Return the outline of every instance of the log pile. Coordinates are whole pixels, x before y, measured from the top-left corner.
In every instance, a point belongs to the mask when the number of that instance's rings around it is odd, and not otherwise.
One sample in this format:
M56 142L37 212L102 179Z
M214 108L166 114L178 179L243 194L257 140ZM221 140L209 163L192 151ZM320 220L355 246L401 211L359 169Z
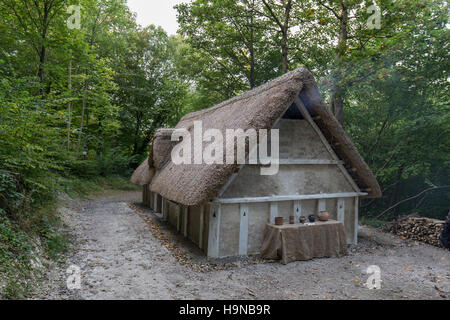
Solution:
M440 237L444 223L444 221L440 220L426 218L406 217L400 217L400 218L384 227L384 230L390 232L399 236L403 239L411 239L419 241L433 245L439 247L443 247L443 246L440 240Z

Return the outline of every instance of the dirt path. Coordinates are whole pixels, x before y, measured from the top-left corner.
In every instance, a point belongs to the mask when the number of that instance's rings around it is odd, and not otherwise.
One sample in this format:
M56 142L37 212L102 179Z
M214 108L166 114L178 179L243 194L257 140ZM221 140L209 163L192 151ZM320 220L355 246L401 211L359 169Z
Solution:
M352 246L347 257L332 259L319 259L311 261L291 263L285 266L278 263L254 264L250 261L242 260L227 264L224 269L207 272L198 272L186 266L158 239L159 235L152 232L149 223L155 223L161 226L161 232L169 236L199 264L209 265L206 259L189 243L179 237L148 210L134 210L126 203L139 203L140 193L126 193L122 192L82 201L69 200L61 212L74 238L74 245L64 264L52 269L40 294L35 298L44 299L441 299L450 299L450 289L450 252L427 245L403 240L371 229L363 228L359 246ZM363 286L368 277L366 270L369 265L377 265L381 268L382 290L369 290ZM70 265L79 265L82 275L81 290L68 290L66 284L66 268Z

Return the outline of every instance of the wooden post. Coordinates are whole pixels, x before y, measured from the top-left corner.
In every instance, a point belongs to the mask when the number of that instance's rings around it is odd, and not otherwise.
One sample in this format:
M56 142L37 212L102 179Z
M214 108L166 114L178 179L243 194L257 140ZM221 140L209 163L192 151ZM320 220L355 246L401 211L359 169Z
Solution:
M359 197L355 197L354 210L355 220L354 224L355 222L354 228L355 228L354 232L354 236L353 243L354 244L356 245L358 243L358 239L359 215Z
M325 147L333 158L335 160L339 160L339 159L320 129L311 117L308 111L299 97L296 96L295 103L300 112L308 123L312 126L313 129L318 135ZM345 168L343 164L338 164L338 167L348 181L356 192L360 192L361 191L358 186L352 178Z
M345 199L341 198L339 198L337 202L337 220L345 224Z
M162 198L161 209L164 222L165 221L167 221L168 212L166 211L168 211L166 205L167 202L165 198L163 196Z
M270 202L270 224L275 224L275 219L278 215L278 203L276 202Z
M177 210L176 208L177 222L177 232L180 232L181 230L181 209L180 205L178 205L176 206Z
M199 245L200 249L203 249L203 242L204 224L204 212L205 207L206 206L202 205L200 207L200 218L199 235Z
M149 193L148 202L149 200L149 205L150 209L153 209L154 208L153 201L153 192L150 191Z
M208 257L213 258L219 258L219 247L220 233L221 211L221 204L216 204L212 203L211 205L209 221L209 227L208 250Z
M299 200L294 200L293 203L293 215L295 218L295 223L299 223L299 219L302 215L302 208L301 201Z
M326 211L326 200L324 199L319 199L318 204L318 213L320 213L322 211Z
M248 253L248 227L249 215L248 204L240 204L240 224L239 245L239 255L247 255Z
M146 203L146 185L143 186L142 201L145 206Z
M189 208L187 206L183 206L183 231L184 237L187 237L188 233L188 212Z

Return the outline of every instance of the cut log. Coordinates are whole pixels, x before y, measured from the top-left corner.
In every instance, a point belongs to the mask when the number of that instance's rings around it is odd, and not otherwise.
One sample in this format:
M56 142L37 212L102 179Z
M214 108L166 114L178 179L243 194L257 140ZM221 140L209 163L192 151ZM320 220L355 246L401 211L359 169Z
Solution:
M419 241L432 245L439 247L443 247L443 246L440 240L440 236L445 222L441 220L432 219L428 218L408 217L401 217L384 227L384 230L400 236L400 237Z

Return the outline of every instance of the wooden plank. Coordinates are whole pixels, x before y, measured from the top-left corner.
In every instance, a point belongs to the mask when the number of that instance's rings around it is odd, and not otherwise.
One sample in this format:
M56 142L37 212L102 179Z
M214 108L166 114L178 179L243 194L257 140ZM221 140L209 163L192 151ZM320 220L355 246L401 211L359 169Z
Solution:
M205 208L203 204L200 208L200 214L199 237L199 248L202 249L203 249L203 243L204 225L204 214Z
M151 205L151 209L154 210L155 208L155 201L154 203L155 196L154 198L155 193L153 192L151 192L150 199Z
M180 232L181 230L181 209L180 205L177 205L176 208L177 224L177 231Z
M324 199L319 199L318 202L318 212L316 213L319 213L323 211L326 211L326 200Z
M301 200L294 200L293 203L293 215L295 218L295 223L298 223L299 221L299 219L302 215L302 209Z
M188 233L188 213L189 207L185 206L183 206L183 233L184 237L187 237Z
M153 208L152 200L153 198L153 192L149 190L148 199L148 203L150 208Z
M239 255L243 256L248 254L248 229L249 215L249 211L248 204L241 204L240 207L240 223L239 244Z
M161 209L164 222L165 221L169 220L168 219L168 214L167 201L163 196L162 198L162 202Z
M211 204L210 214L209 221L209 227L208 250L208 257L213 258L219 258L219 250L220 232L221 210L221 204Z
M361 193L351 192L349 193L345 193L323 194L301 195L272 196L260 197L233 198L217 198L213 200L213 203L252 203L275 202L281 201L304 200L327 199L343 198L347 198L359 196L366 196L368 193Z
M307 121L318 135L324 145L334 160L340 161L340 160L332 148L320 129L317 125L313 120L310 115L300 98L296 96L295 103L299 110ZM361 192L360 188L357 185L351 177L343 165L344 164L338 164L339 169L356 192Z
M158 198L157 200L158 195L155 191L153 195L154 197L154 202L153 209L156 213L157 210L157 208Z
M276 202L270 202L270 221L269 219L270 224L275 224L275 218L278 217L278 203Z
M354 237L353 244L355 244L355 246L358 242L358 236L359 218L359 197L355 197L354 210L355 220L355 224L354 229L355 227L354 233Z
M345 199L341 198L339 198L337 202L337 220L343 223L344 225L345 221Z
M145 206L145 199L146 191L146 187L145 185L141 188L143 188L142 191L142 201Z

